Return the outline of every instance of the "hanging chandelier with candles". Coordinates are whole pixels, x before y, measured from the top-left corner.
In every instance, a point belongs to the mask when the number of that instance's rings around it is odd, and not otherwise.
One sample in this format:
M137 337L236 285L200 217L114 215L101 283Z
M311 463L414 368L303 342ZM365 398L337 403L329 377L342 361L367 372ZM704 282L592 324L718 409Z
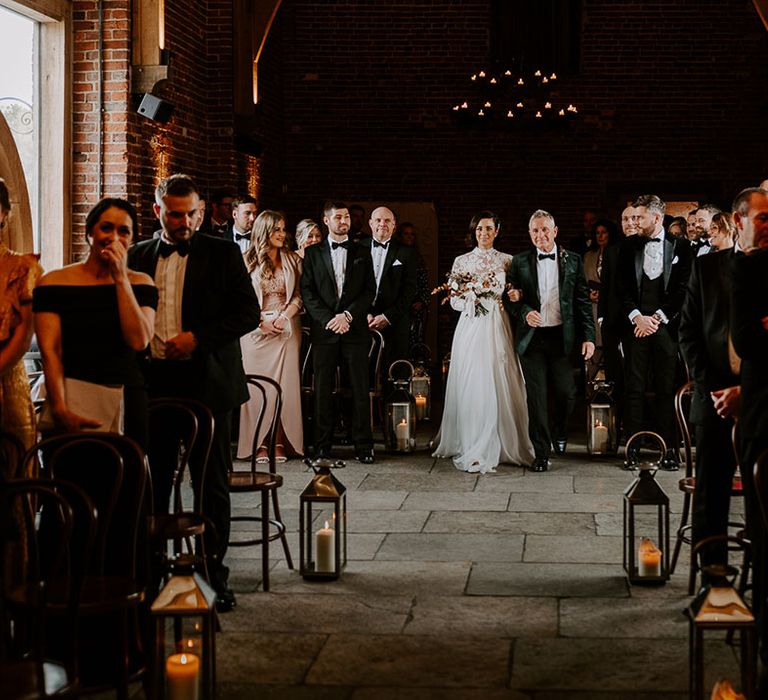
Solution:
M528 76L508 70L498 72L482 70L470 76L467 96L451 106L452 114L462 124L474 127L499 127L526 124L558 126L568 124L579 116L578 107L572 102L563 101L558 95L558 74L537 70Z

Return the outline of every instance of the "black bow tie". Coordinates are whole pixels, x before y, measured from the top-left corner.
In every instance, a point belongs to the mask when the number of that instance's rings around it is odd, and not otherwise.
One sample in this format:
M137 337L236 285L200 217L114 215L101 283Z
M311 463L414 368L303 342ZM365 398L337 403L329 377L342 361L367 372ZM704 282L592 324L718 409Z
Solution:
M644 241L644 245L646 245L650 243L660 243L662 242L660 238L648 238Z
M251 239L251 233L245 233L243 234L235 233L235 240L237 241L246 239L249 240Z
M379 247L383 248L386 250L388 246L389 240L385 242L380 242L375 239L372 239L372 244L374 248Z
M556 255L553 251L553 253L547 254L543 254L539 253L538 256L538 260L542 260L547 259L554 260L556 259Z
M336 242L332 241L331 244L332 250L335 250L340 247L347 249L348 249L349 245L349 242L350 241L346 240L341 242Z
M166 258L176 251L181 257L185 257L189 253L190 247L189 241L183 241L173 245L161 240L159 248L159 255L164 258Z

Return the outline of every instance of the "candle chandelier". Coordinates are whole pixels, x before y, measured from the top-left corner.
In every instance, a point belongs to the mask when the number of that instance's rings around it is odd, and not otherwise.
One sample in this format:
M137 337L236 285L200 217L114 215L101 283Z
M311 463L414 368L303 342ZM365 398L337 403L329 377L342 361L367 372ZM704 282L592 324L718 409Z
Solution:
M482 70L469 76L467 95L452 106L452 113L459 123L472 127L515 127L522 124L560 126L574 121L579 115L578 107L573 103L561 99L557 88L559 84L557 73L538 69L529 74L516 73L509 69L502 71Z

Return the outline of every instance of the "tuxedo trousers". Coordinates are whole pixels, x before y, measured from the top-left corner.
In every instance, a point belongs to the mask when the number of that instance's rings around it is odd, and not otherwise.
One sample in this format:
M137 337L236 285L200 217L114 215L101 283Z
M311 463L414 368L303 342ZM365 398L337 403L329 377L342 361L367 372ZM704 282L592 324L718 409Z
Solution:
M736 466L736 456L733 448L732 437L733 421L721 419L716 414L703 420L695 426L696 446L696 478L692 517L692 537L694 544L709 536L727 535L732 484ZM702 559L705 564L725 563L727 559L727 547L725 543L711 546L702 553Z
M678 344L666 325L661 325L654 334L641 338L635 337L632 329L624 334L623 345L625 352L625 400L624 417L625 435L628 439L639 431L656 428L670 450L677 444L677 436L674 410L678 357ZM653 373L653 389L655 394L654 425L644 416L645 394L649 383L648 379L650 369Z
M226 585L226 568L222 565L229 543L231 509L228 476L232 464L231 439L232 410L214 412L214 430L211 450L206 464L202 452L194 451L190 454L189 467L196 502L202 502L202 511L213 523L216 532L205 531L205 544L213 586L219 590ZM196 398L192 389L202 380L191 375L189 361L152 360L149 371L149 392L151 398L169 397ZM171 441L163 440L161 435L152 435L150 439L149 459L152 475L155 510L159 513L168 512L174 473L178 458L177 446Z
M357 451L372 451L373 443L370 414L369 389L368 344L348 343L342 341L330 344L313 344L314 391L315 395L315 453L328 453L331 447L335 420L333 393L335 386L336 368L343 364L349 380L352 397L352 409L351 438Z
M553 428L555 439L565 439L567 435L567 424L575 403L576 387L573 376L573 368L569 358L564 349L562 326L536 328L528 346L519 357L525 381L529 419L529 434L536 458L547 458L550 453L552 440L549 427L548 404L549 388L554 395L554 405Z

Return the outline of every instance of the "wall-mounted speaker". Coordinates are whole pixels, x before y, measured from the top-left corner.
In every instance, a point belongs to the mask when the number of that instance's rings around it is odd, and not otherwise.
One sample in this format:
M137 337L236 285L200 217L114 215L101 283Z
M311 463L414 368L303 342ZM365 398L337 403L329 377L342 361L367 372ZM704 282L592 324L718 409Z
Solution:
M149 93L145 93L142 98L137 111L141 115L149 119L160 123L164 123L168 122L173 112L174 108L172 104Z

